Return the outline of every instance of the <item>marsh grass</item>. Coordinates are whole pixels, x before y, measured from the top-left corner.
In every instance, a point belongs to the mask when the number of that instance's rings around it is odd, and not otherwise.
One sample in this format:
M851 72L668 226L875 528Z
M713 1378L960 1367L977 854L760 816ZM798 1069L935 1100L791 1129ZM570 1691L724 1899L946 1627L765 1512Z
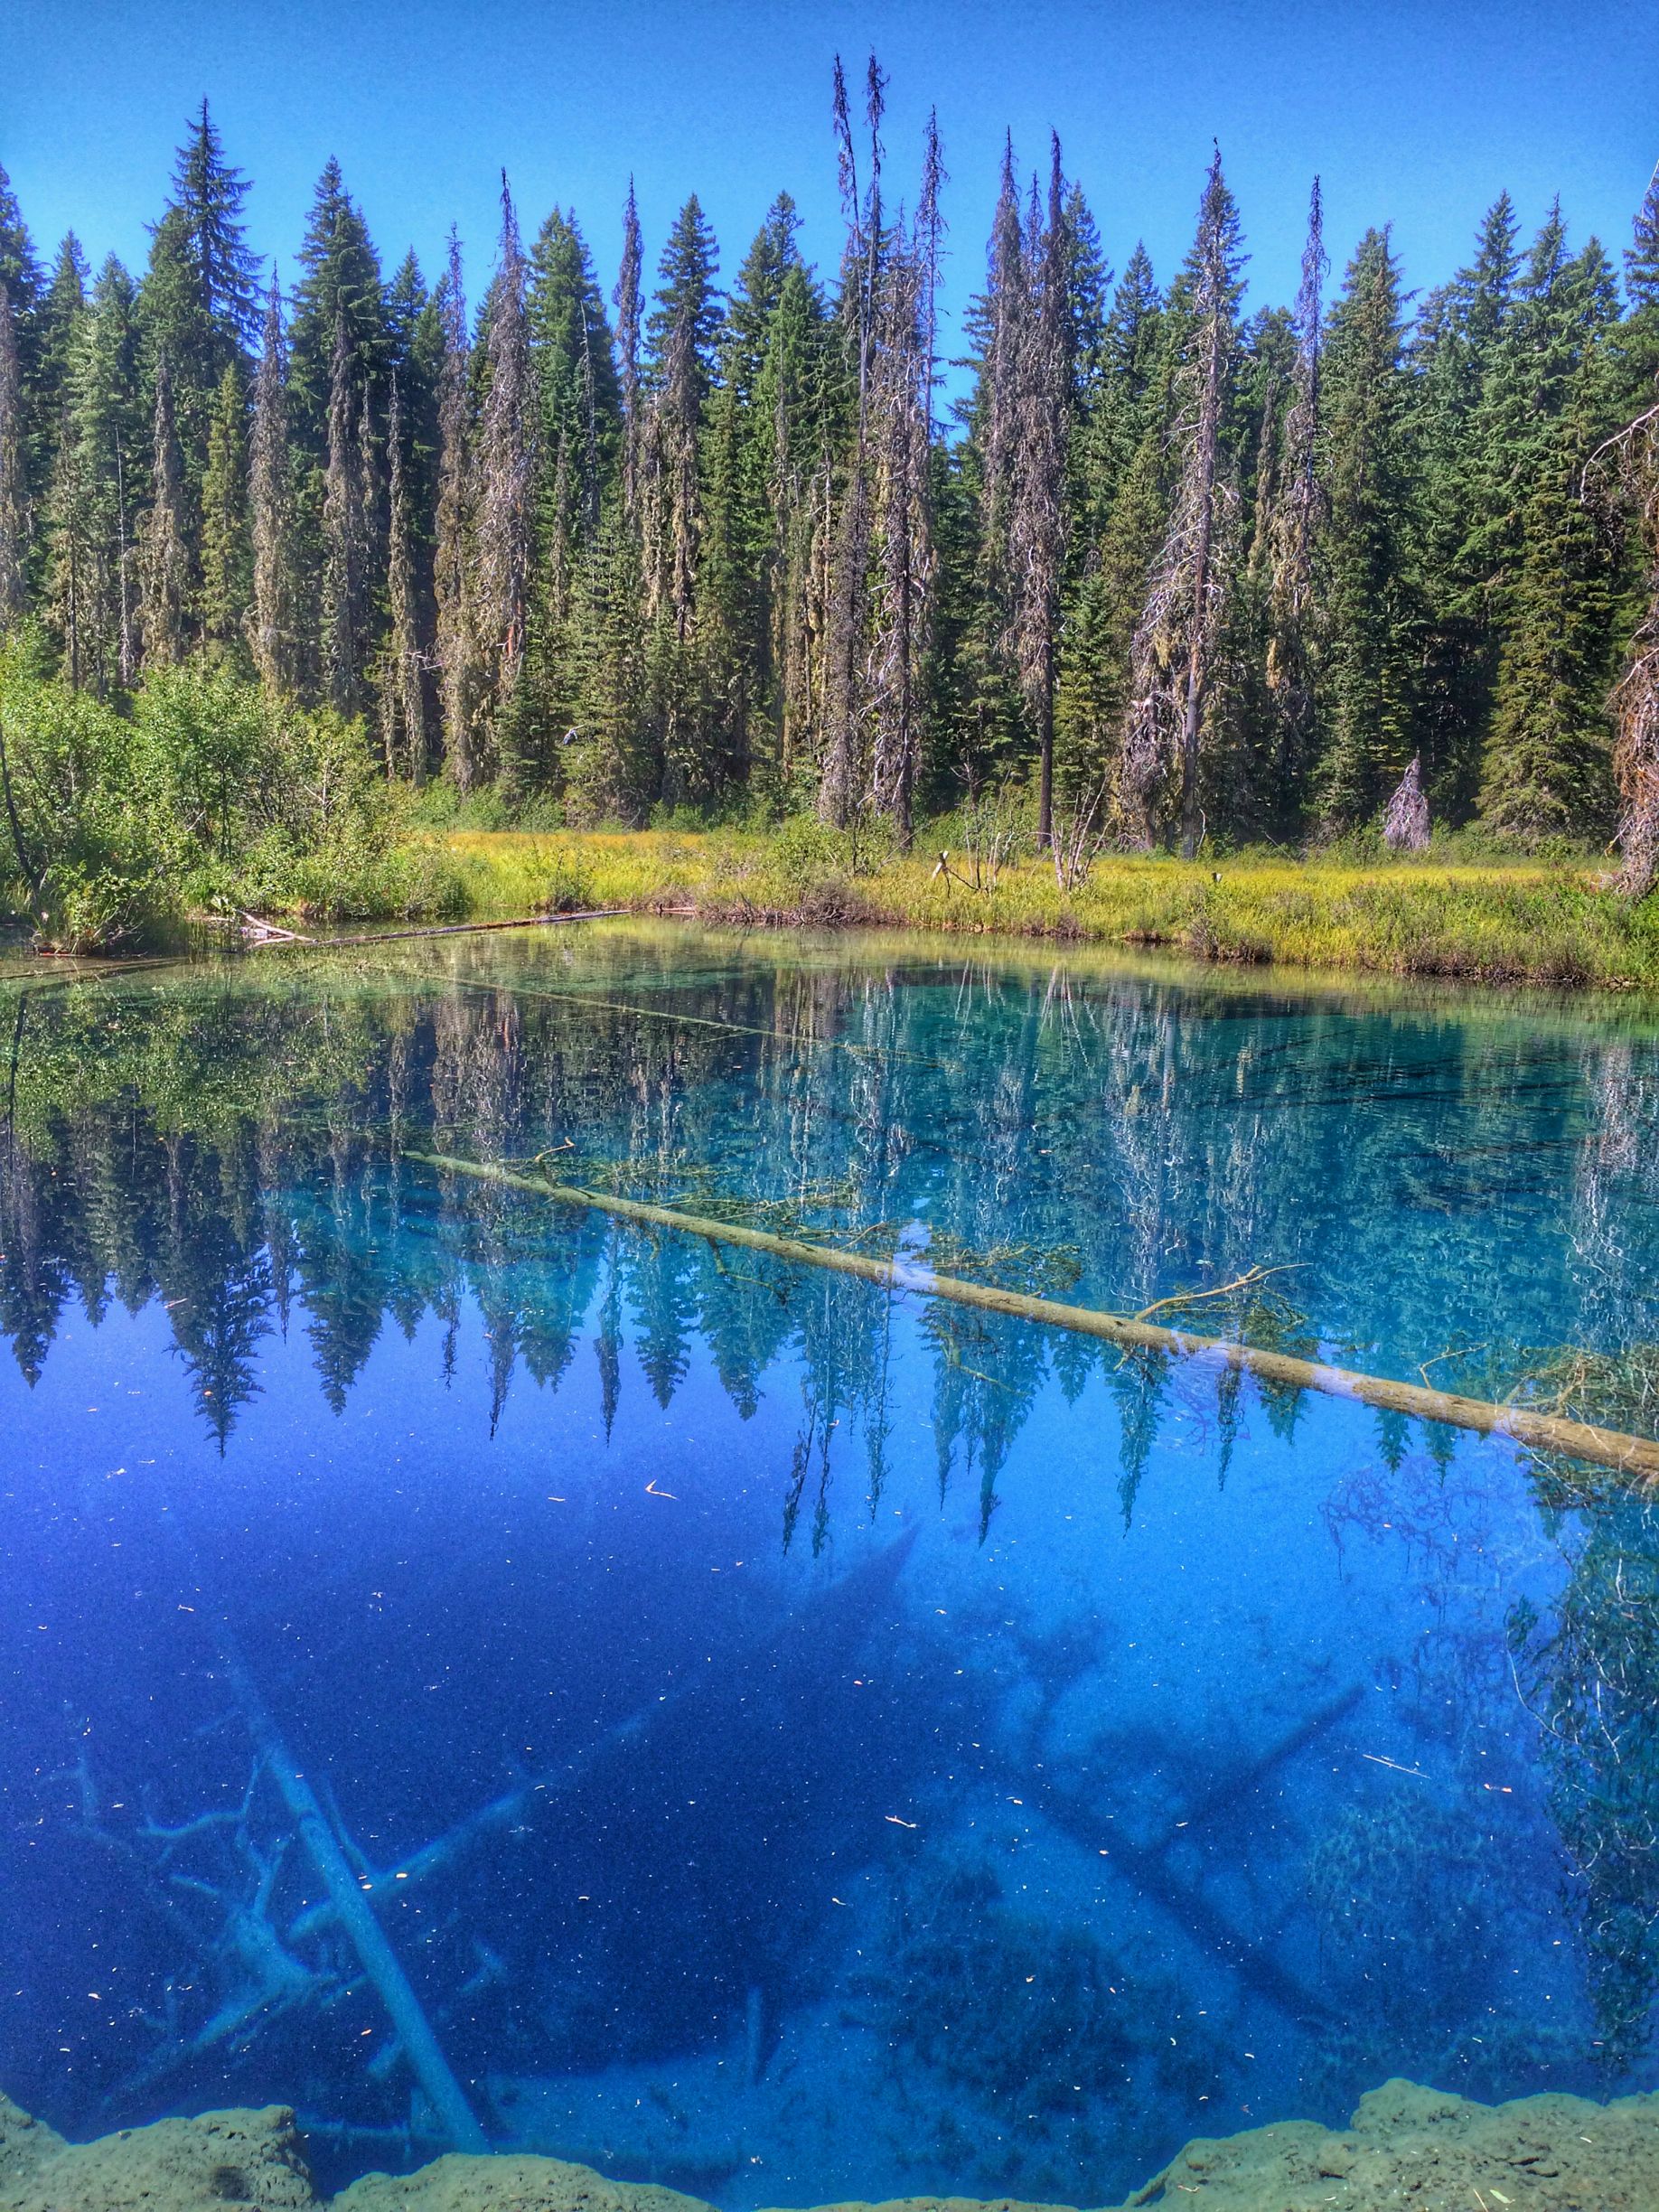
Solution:
M1021 858L1001 867L991 887L979 892L938 869L938 849L884 855L810 824L808 831L741 830L579 832L452 831L447 840L477 914L546 911L576 903L738 923L886 924L968 934L1007 933L1167 947L1204 960L1628 990L1659 989L1659 901L1633 905L1608 887L1605 870L1589 862L1429 858L1398 862L1251 854L1197 866L1160 857L1105 857L1079 888L1063 894L1047 862Z

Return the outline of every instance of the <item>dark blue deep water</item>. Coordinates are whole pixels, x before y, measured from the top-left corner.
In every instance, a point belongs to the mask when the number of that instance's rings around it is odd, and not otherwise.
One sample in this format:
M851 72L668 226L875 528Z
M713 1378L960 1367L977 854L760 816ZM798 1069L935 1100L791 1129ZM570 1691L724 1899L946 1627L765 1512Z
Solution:
M1659 1911L1659 1514L1613 1478L1337 1400L1296 1395L466 1179L430 1158L492 1162L995 1282L1499 1397L1515 1389L1643 1427L1659 1369L1659 1029L1641 1012L1287 985L1013 952L969 961L933 941L717 937L626 924L63 978L14 963L0 1000L0 2089L71 2134L230 2104L293 2103L330 2181L487 2139L684 2188L728 2207L947 2190L1101 2203L1142 2182L1186 2139L1297 2114L1342 2123L1362 2092L1396 2073L1477 2097L1650 2087Z

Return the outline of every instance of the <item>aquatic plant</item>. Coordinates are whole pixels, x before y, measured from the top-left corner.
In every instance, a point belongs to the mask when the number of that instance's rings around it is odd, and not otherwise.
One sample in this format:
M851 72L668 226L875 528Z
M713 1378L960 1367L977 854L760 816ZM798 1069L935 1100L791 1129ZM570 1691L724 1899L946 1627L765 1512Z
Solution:
M1601 2056L1615 2072L1628 2067L1650 2043L1659 1974L1659 1514L1651 1506L1623 1500L1604 1505L1570 1540L1569 1579L1547 1617L1523 1600L1510 1614L1510 1637L1517 1683L1540 1728L1540 1755L1551 1778L1550 1803L1573 1877L1568 1902L1583 1933L1591 2002L1600 2031Z
M1350 2014L1385 2043L1393 2037L1441 2035L1483 2009L1486 1983L1498 1955L1493 1909L1492 1843L1462 1806L1439 1802L1421 1787L1411 1799L1396 1793L1375 1804L1344 1806L1313 1847L1308 1860L1307 1886L1318 1929L1323 1967Z
M1213 2079L1220 2062L1220 2040L1208 2022L1189 2012L1177 1988L1167 1979L1135 1972L1087 1930L1014 1910L1004 1903L996 1873L981 1864L959 1864L912 1878L897 1893L886 1949L887 1993L882 2024L953 2088L969 2094L1001 2120L1025 2129L1074 2114L1088 2102L1120 2107L1176 2068L1184 2089L1195 2062ZM1186 2051L1164 2023L1185 2021Z

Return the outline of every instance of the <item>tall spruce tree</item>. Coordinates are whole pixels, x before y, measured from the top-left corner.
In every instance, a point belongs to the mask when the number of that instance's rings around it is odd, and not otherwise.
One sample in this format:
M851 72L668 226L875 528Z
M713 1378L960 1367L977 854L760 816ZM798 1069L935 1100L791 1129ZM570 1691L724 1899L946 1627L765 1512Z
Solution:
M257 264L248 246L243 211L249 187L240 172L229 163L205 99L177 151L170 194L152 236L149 260L138 303L153 383L164 359L181 470L180 525L188 548L195 547L210 426L224 372L233 366L246 370L258 321Z
M1149 847L1162 818L1172 812L1184 855L1195 854L1204 829L1201 777L1206 706L1235 581L1236 493L1223 442L1238 347L1237 317L1242 261L1237 209L1226 184L1217 147L1202 197L1196 240L1182 273L1174 432L1179 464L1169 523L1135 634L1131 689L1119 773L1120 804L1132 841Z
M1419 617L1411 558L1410 394L1403 361L1403 317L1399 270L1387 230L1373 229L1363 237L1345 274L1343 294L1332 310L1325 369L1324 469L1329 490L1329 511L1322 549L1326 635L1323 658L1326 728L1316 796L1321 819L1333 828L1356 825L1368 818L1393 789L1415 751L1414 689Z
M1587 495L1586 473L1605 427L1608 362L1600 340L1583 351L1546 441L1532 457L1531 483L1520 519L1521 555L1513 587L1480 795L1481 819L1495 831L1525 840L1606 831L1609 820L1611 736L1605 706L1613 670L1615 585L1619 548L1605 516Z

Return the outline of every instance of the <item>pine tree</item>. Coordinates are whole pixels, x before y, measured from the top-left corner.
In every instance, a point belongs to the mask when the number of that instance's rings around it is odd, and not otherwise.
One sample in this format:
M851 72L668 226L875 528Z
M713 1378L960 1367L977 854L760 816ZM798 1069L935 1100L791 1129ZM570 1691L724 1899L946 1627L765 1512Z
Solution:
M1184 273L1176 438L1181 464L1168 527L1136 632L1129 704L1120 766L1120 803L1132 839L1145 847L1152 842L1168 783L1178 786L1176 811L1183 854L1193 857L1204 828L1199 781L1207 698L1229 613L1236 501L1223 442L1237 349L1236 318L1242 262L1237 211L1223 177L1218 148L1206 180L1195 243Z
M175 425L170 366L164 354L156 365L152 445L152 503L145 520L143 571L144 600L144 655L146 666L165 665L180 661L187 648L191 584L183 462Z
M249 531L246 401L240 370L230 365L221 380L209 436L202 500L202 617L203 640L220 656L241 654L252 594L252 552Z
M10 285L0 274L0 636L23 611L26 601L25 567L30 537L25 397Z
M1344 292L1333 311L1326 356L1324 463L1331 505L1322 553L1327 628L1324 661L1328 735L1318 773L1317 804L1326 823L1354 826L1373 813L1397 782L1413 751L1417 607L1411 567L1411 472L1408 442L1409 392L1402 361L1403 330L1399 272L1387 230L1372 230L1364 235L1345 274Z
M255 389L248 489L252 566L252 651L257 670L268 694L277 698L292 693L297 677L293 533L293 482L287 424L286 351L279 286L274 272L267 296Z

